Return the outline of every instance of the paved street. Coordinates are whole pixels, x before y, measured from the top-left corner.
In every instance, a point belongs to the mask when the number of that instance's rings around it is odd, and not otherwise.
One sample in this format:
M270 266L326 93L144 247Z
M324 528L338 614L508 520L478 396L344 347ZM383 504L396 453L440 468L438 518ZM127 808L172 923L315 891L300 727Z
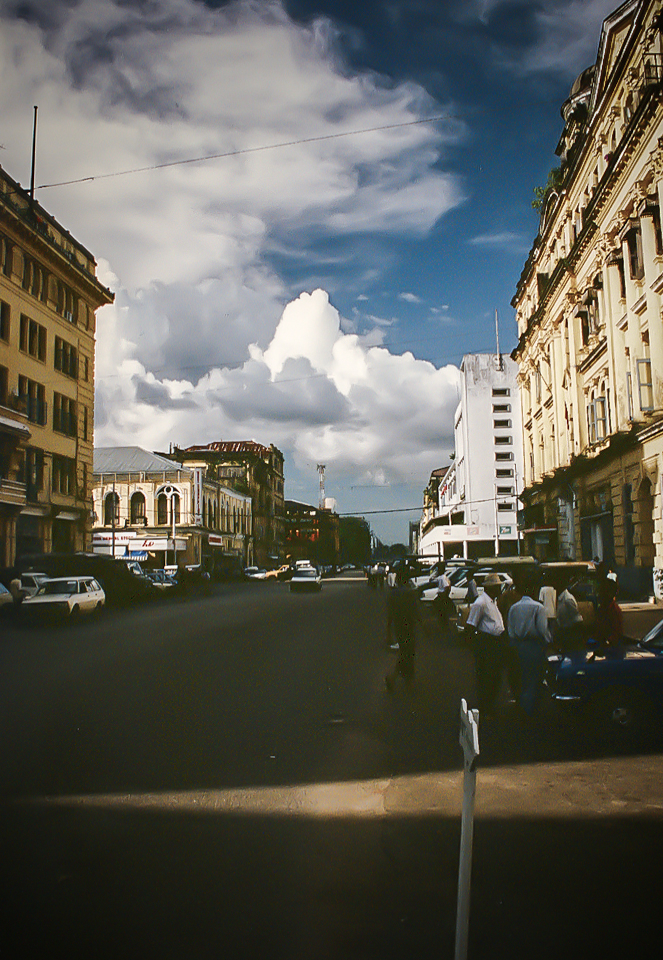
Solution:
M457 742L459 699L475 700L470 657L461 645L442 645L430 620L419 646L417 692L386 694L382 679L393 655L384 649L384 596L357 580L326 581L321 595L291 595L285 584L251 583L218 588L212 597L108 613L99 621L42 630L6 626L0 650L2 741L2 912L0 958L150 958L369 958L452 957L462 785L461 752ZM540 724L523 727L507 709L494 721L482 723L471 918L470 957L636 957L658 937L659 876L663 850L663 744L616 754L547 712Z

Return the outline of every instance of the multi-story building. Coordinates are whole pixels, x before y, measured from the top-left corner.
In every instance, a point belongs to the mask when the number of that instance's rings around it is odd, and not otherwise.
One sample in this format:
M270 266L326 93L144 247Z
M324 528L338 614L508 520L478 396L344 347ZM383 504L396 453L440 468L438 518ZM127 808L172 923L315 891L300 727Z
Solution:
M200 565L212 574L219 575L239 570L252 562L252 519L251 498L207 476L205 466L184 467L181 463L136 447L95 448L93 490L95 517L93 543L96 552L137 559L154 569L168 565Z
M85 549L91 536L91 484L93 452L95 310L113 301L113 294L97 280L95 258L0 167L0 566L13 564L18 554Z
M454 448L452 465L433 471L426 491L418 541L418 553L423 556L446 558L457 555L472 559L494 555L516 555L519 551L519 537L517 527L517 499L522 483L522 434L516 362L500 354L468 354L463 357L460 368L460 400L454 416Z
M663 246L660 211L663 198L662 13L660 0L629 0L604 21L596 62L579 76L562 108L564 127L556 150L561 162L543 198L539 231L513 297L520 341L512 356L519 362L525 445L524 533L530 550L540 556L604 559L621 567L623 580L649 579L654 562L663 567L663 525L660 519L663 441Z
M284 456L273 444L267 447L253 441L216 441L205 445L195 445L182 449L176 446L172 452L173 458L190 467L204 466L207 476L251 497L253 519L252 562L262 567L272 567L284 559Z
M340 557L340 527L339 516L331 507L319 508L294 500L285 500L285 546L286 556L292 560L307 559L316 564L327 565L338 564Z

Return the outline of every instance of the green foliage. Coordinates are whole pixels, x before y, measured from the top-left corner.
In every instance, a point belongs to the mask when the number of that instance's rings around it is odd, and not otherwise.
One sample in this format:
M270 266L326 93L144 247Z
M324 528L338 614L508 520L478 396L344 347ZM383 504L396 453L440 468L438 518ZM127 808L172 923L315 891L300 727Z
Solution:
M540 212L548 195L551 191L559 189L562 183L563 177L561 167L555 167L549 172L547 180L544 186L538 186L534 188L534 198L532 201L532 207L539 212Z

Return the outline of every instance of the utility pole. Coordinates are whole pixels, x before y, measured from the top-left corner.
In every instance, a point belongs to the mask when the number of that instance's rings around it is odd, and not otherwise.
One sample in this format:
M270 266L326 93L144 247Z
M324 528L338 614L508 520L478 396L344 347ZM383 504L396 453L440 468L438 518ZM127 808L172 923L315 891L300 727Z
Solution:
M318 464L317 468L319 475L319 509L323 511L325 503L325 464Z

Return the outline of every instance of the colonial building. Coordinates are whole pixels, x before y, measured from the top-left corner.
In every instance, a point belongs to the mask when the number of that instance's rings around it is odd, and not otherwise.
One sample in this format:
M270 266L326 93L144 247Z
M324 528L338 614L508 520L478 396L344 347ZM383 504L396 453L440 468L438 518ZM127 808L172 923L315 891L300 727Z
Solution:
M433 471L426 491L418 541L418 553L423 556L446 558L457 555L472 559L494 555L516 555L519 549L517 525L517 498L522 482L522 434L516 364L511 358L496 354L468 354L463 357L460 368L460 400L454 416L454 448L452 465Z
M189 467L204 467L208 478L216 480L250 497L252 505L253 525L253 553L252 562L263 567L272 567L284 559L284 456L273 444L267 447L253 441L217 441L204 445L194 445L184 449L174 447L172 457Z
M292 560L307 559L315 564L324 565L338 564L340 557L340 526L338 513L331 509L320 509L308 504L293 500L285 500L285 546L286 556Z
M95 448L93 490L95 518L93 544L96 552L138 559L149 568L162 568L166 565L200 565L210 573L218 575L239 570L253 562L251 498L207 476L205 466L186 468L180 463L137 447Z
M91 482L93 450L95 310L113 301L113 294L96 280L96 262L90 253L0 168L0 565L12 565L20 554L85 549L89 544L91 528Z
M663 445L663 247L660 212L663 195L662 21L660 0L632 0L621 5L603 24L596 62L580 75L562 109L564 127L556 150L561 165L551 178L542 204L540 227L513 298L520 340L512 356L519 362L525 450L525 476L523 528L528 550L543 557L603 558L620 566L623 580L650 580L653 563L663 565L663 536L661 488Z

